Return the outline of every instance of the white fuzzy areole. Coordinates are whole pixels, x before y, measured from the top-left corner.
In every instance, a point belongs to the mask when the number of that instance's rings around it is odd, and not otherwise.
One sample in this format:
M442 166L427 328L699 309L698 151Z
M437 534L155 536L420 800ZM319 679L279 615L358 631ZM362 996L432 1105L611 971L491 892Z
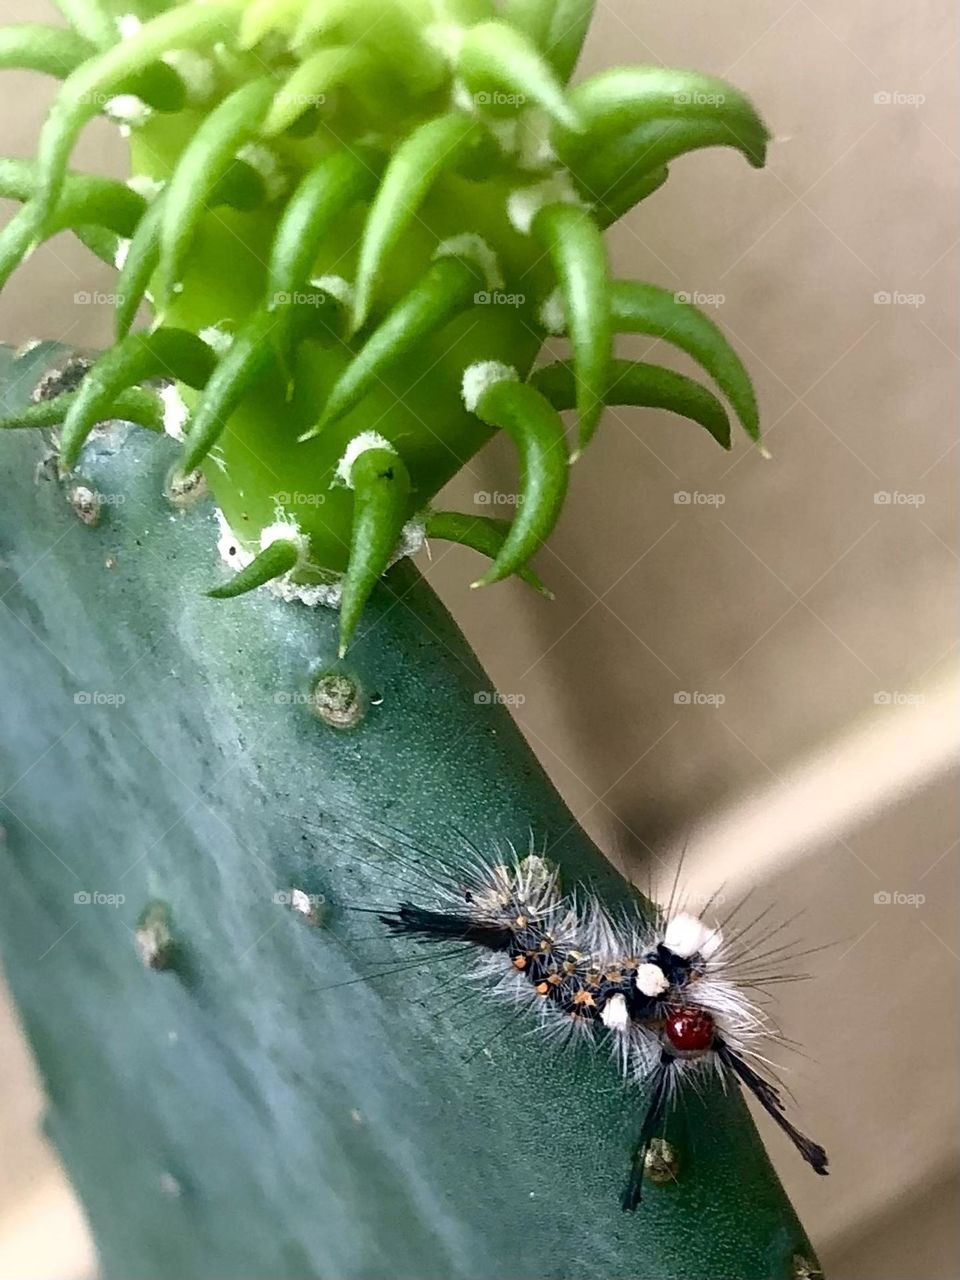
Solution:
M116 17L116 24L121 40L126 40L136 35L141 29L143 24L140 18L134 13L129 13Z
M106 115L115 123L126 129L142 126L152 116L152 109L134 94L121 94L109 99L104 108Z
M360 433L349 442L336 468L336 479L349 488L353 487L351 475L353 467L359 455L371 449L384 449L396 454L394 446L385 437L374 431L366 431Z
M668 980L660 967L653 963L644 963L638 966L635 980L635 984L638 990L644 995L652 998L660 995L668 989L670 984Z
M286 190L288 183L286 171L276 153L269 147L262 143L247 143L237 153L237 157L255 170L263 181L268 200L272 201L278 199Z
M519 376L516 369L501 362L492 360L475 362L464 370L462 381L462 398L468 412L475 414L480 398L490 387L501 381L519 381Z
M701 919L688 913L680 913L668 920L664 934L664 943L668 949L680 958L687 959L699 953L705 955L704 947L710 947L711 943L717 936L717 931L704 923ZM713 946L714 952L719 942Z
M602 1009L600 1015L602 1023L610 1030L623 1031L627 1029L630 1020L625 998L622 993L617 993L607 1000Z
M404 524L397 548L390 562L390 566L405 557L411 557L419 553L426 540L426 516L415 516Z
M501 151L507 156L516 156L520 149L521 127L521 119L517 117L500 117L490 116L484 122L485 126L496 142Z
M477 233L465 232L442 241L438 246L433 255L435 259L451 256L463 257L478 266L485 278L487 289L493 291L504 288L504 280L498 256L490 244Z
M152 202L165 186L165 182L144 174L136 174L127 179L126 185L132 190L143 197L148 203Z
M565 203L581 206L583 202L575 191L568 174L562 172L553 175L545 180L519 188L510 193L507 200L507 212L510 223L518 233L529 236L535 216L546 204Z
M163 55L161 60L171 67L183 80L186 90L189 102L195 105L202 104L211 98L216 90L217 76L213 61L195 50L187 49L171 50Z
M452 85L451 94L451 107L469 114L473 112L476 106L473 94L461 79L455 78Z
M543 326L549 333L559 336L565 335L567 325L565 308L562 296L559 289L554 289L540 306L540 319Z
M299 526L293 520L278 521L262 529L260 536L260 549L264 550L277 541L286 541L294 543L298 546L300 557L304 557L307 546L307 539L302 533Z
M160 388L159 393L163 406L163 424L165 433L177 441L182 441L184 437L184 428L189 418L189 410L175 384L169 382Z
M354 285L343 276L334 274L326 274L309 279L311 287L332 297L346 309L352 308L354 297Z
M327 583L315 584L300 584L292 582L285 576L267 582L266 587L273 595L287 603L298 603L310 608L323 607L339 609L342 597L342 578L338 578Z
M234 336L218 325L211 325L200 329L197 336L214 351L216 355L221 357L229 351L234 341Z

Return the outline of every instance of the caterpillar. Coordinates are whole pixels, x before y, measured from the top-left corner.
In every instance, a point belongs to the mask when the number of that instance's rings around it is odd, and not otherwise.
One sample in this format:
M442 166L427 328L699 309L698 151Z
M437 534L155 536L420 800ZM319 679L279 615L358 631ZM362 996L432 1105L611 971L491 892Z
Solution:
M614 915L588 892L564 893L558 868L533 850L521 857L511 845L509 856L491 860L472 847L470 857L431 880L432 906L403 899L392 909L376 912L389 931L423 944L463 944L476 949L476 974L496 992L528 1006L548 1036L562 1040L581 1039L598 1048L606 1041L623 1075L645 1096L646 1106L620 1205L630 1213L640 1206L646 1158L679 1093L707 1072L717 1072L725 1085L736 1084L750 1092L818 1175L828 1174L826 1150L803 1134L788 1118L763 1045L779 1033L753 991L778 978L767 971L783 959L784 946L761 950L773 934L748 939L752 926L737 927L726 937L731 919L712 925L700 916L675 906L676 882L667 907L631 908Z

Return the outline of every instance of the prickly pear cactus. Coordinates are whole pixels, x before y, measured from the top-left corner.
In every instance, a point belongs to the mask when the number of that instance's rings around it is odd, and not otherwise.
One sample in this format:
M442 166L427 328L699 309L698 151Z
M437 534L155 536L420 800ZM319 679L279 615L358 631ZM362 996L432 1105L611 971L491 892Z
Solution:
M631 894L574 823L496 700L468 647L406 559L428 537L464 543L491 558L481 586L514 574L543 589L529 562L560 516L572 460L589 444L607 404L655 405L689 418L730 448L729 410L758 443L757 405L744 367L710 319L656 285L610 279L602 231L666 180L669 161L700 146L730 145L761 166L768 132L744 96L713 78L658 67L618 68L569 88L593 0L139 0L60 0L71 29L0 29L0 63L64 78L32 161L0 160L0 193L24 203L0 237L0 279L48 236L67 228L118 268L116 344L93 362L40 346L4 359L3 700L15 729L4 749L5 891L0 900L5 965L50 1096L48 1127L92 1221L105 1277L639 1277L773 1280L818 1272L739 1095L710 1086L671 1121L677 1162L636 1216L621 1214L617 1195L638 1106L606 1062L511 1033L467 1054L483 1011L438 996L455 975L419 962L354 907L403 894L406 848L446 850L454 825L480 846L537 831L571 882L586 881L613 903ZM444 483L499 429L516 444L523 501L512 524L433 508ZM85 121L105 111L129 134L132 176L126 184L70 171L71 148ZM715 386L612 354L620 331L660 337L692 356ZM535 367L545 337L567 335L570 358Z

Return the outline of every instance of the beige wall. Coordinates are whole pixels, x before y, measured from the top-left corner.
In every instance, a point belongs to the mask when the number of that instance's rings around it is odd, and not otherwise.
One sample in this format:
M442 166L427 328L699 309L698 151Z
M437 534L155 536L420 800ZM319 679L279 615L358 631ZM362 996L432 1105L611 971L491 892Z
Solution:
M733 894L756 882L759 896L808 913L798 926L805 945L842 941L810 962L816 979L787 993L782 1020L815 1061L799 1060L794 1080L807 1124L831 1149L834 1176L824 1185L775 1145L778 1164L836 1278L956 1277L955 1061L952 1037L930 1013L956 1007L956 451L956 226L952 200L960 165L955 109L957 16L949 0L835 7L822 0L691 0L679 7L603 0L586 65L639 58L726 74L755 97L776 135L767 169L757 174L733 153L710 153L677 161L669 184L611 236L617 271L692 293L724 295L716 313L755 374L773 460L766 463L742 441L726 456L693 426L643 411L613 412L575 471L568 510L540 566L559 598L549 605L512 584L471 594L469 553L436 548L431 574L503 692L523 696L517 719L584 825L645 880L651 858L690 836L689 874L704 886L725 877ZM79 250L57 242L26 268L0 301L0 330L9 341L40 334L88 344L105 340L107 308L62 307L63 294L109 286L109 275ZM1 150L29 155L46 94L43 85L13 78L3 83L17 109L0 116ZM451 498L470 510L476 493L515 490L513 458L500 442L451 486ZM82 144L86 163L116 164L120 149L100 126ZM875 906L874 892L925 892L921 909ZM3 20L37 19L39 0L3 0ZM723 695L721 706L677 704L679 691ZM875 294L923 295L920 305L876 303ZM718 496L710 505L677 504L678 491ZM876 493L918 495L909 503L876 503ZM0 1183L11 1206L18 1187Z

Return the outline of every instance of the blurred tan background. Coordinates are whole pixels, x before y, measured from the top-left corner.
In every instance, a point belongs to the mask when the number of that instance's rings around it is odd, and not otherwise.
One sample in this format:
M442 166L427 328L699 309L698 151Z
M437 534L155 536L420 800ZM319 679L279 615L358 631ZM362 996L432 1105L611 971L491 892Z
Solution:
M800 963L815 979L783 990L781 1019L806 1052L788 1065L804 1123L831 1151L831 1181L814 1180L774 1134L770 1149L833 1280L954 1280L959 1276L956 1058L958 761L956 447L957 69L958 13L949 0L837 7L824 0L689 0L682 7L602 0L582 69L641 59L725 75L751 94L776 134L767 169L756 174L731 152L708 152L676 162L669 184L611 235L617 271L706 298L756 378L772 460L766 463L742 441L726 456L697 427L654 413L614 410L575 473L567 511L539 567L559 598L552 605L511 584L471 594L471 553L437 548L428 571L583 825L641 882L667 878L684 841L693 892L723 883L731 901L754 885L758 908L773 900L784 917L804 908L795 930L804 947L834 944ZM95 1273L81 1218L35 1130L40 1096L11 1017L0 1022L0 1059L8 1086L0 1102L0 1280L66 1280ZM108 340L110 307L63 307L64 295L109 289L110 274L81 249L58 239L35 258L0 298L0 332L8 342L44 335L87 346ZM51 88L40 79L5 73L0 152L30 155ZM450 487L452 504L509 514L516 472L508 447L493 447ZM87 131L76 162L122 173L122 148L106 125ZM0 0L1 21L47 20L54 11L44 0ZM622 351L686 367L640 339Z

